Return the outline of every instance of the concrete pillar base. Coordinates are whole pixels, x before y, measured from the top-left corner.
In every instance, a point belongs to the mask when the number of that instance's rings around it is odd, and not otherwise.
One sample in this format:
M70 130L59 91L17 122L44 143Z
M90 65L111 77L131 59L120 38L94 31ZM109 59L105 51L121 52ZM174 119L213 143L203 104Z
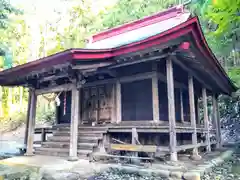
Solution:
M28 152L27 152L23 155L26 156L30 156L30 157L35 155L35 154Z
M78 157L70 156L72 157L68 157L68 161L78 161L79 160Z
M202 159L202 157L198 154L193 154L193 156L192 154L190 158L193 160L198 161Z
M174 162L178 161L177 152L172 152L170 155L170 160Z

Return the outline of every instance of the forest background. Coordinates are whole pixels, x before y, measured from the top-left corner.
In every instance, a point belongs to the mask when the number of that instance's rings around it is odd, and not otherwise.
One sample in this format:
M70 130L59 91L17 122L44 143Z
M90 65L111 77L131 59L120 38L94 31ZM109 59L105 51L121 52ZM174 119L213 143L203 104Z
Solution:
M193 14L198 16L205 36L210 47L234 83L240 88L240 0L194 0L186 2L183 0L52 0L47 2L46 0L14 0L10 1L6 0L0 0L0 66L1 70L13 67L22 64L71 48L84 48L88 37L94 33L144 17L179 4L187 3L186 8L190 10ZM15 129L25 123L28 94L28 90L22 87L8 88L4 87L0 87L0 131L10 131ZM222 96L219 98L220 104L220 112L222 124L225 128L229 128L229 135L235 134L237 130L240 133L240 94L238 90L232 97ZM37 112L37 123L54 123L55 117L55 107L54 102L49 102L45 96L38 99ZM211 112L211 107L209 102L209 109Z

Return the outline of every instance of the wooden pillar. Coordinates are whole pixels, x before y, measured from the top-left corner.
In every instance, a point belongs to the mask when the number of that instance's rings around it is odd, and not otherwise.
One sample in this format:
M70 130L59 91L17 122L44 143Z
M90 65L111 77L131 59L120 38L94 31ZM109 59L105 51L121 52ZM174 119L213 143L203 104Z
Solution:
M70 133L70 139L69 156L69 161L77 161L78 159L77 153L78 139L78 127L79 117L80 94L75 84L72 90L71 105L71 116Z
M31 92L29 88L28 99L28 104L27 115L26 126L25 131L24 144L26 148L27 146L28 136L29 124L29 119L30 121L29 116L31 109L30 111L31 107Z
M131 140L132 144L133 145L137 145L139 141L138 138L138 133L136 128L132 128L132 142ZM133 156L138 156L138 152L133 152Z
M184 123L184 111L183 107L184 109L183 104L183 91L181 88L180 93L180 108L181 118L181 122Z
M174 91L174 81L173 74L172 59L168 58L166 62L167 76L167 83L168 101L168 111L169 121L170 143L170 155L171 161L177 161L177 154L176 147L177 143L176 134L176 121L175 108Z
M199 103L199 99L197 96L197 99L196 104L197 102L196 107L196 115L197 116L196 119L197 117L196 122L197 125L201 125L200 120L200 108Z
M218 121L218 126L219 140L219 147L223 146L222 145L222 140L221 127L221 123L220 119L221 121L220 116L219 105L218 100L216 106L217 104L217 121L218 119L217 123ZM217 97L216 95L216 99L217 101Z
M119 123L122 121L122 111L121 96L121 84L119 80L116 82L116 122Z
M220 122L219 122L220 120L218 118L218 111L217 96L215 95L212 96L213 112L213 125L216 130L216 134L217 148L220 148L220 137L221 139L220 130L220 125L219 127Z
M29 103L30 103L28 111L28 126L27 141L26 154L24 155L28 156L32 156L33 154L33 150L34 134L35 124L36 110L37 100L37 96L34 89L29 89L29 96L30 98Z
M196 121L195 104L194 94L194 90L193 77L191 76L189 76L188 79L189 98L190 110L190 115L191 125L193 129L192 138L192 144L196 146L193 150L193 155L198 155L197 140L197 136Z
M112 105L111 108L112 106L111 115L111 123L115 123L117 121L116 118L116 84L112 84L112 89L111 98L112 102L111 100Z
M160 117L159 110L159 101L158 86L158 82L157 71L154 76L152 78L152 100L153 106L152 104L153 108L153 120L155 123L159 123L160 118L159 115Z
M204 117L204 126L207 131L206 134L206 140L207 146L206 148L209 153L211 150L210 134L209 127L208 111L207 102L207 97L206 88L202 88L202 99L203 103Z

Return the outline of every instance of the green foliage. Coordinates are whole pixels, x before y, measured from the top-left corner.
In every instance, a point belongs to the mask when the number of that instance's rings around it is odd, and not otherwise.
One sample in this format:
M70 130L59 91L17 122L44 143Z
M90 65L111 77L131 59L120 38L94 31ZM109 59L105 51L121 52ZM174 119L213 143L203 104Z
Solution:
M240 87L240 68L236 68L238 67L228 70L228 74L229 76L236 85L236 86Z
M152 1L146 0L121 0L112 8L106 10L106 13L102 14L101 19L102 17L102 23L104 28L111 28L131 21L139 19L145 16L147 16L160 11L164 9L168 8L176 4L176 0L169 0L165 1L161 0L150 0Z
M49 104L48 105L47 107L45 102L44 106L42 106L39 104L37 108L36 116L36 120L38 124L46 124L46 123L51 125L55 123L56 115L56 111L55 107L54 107ZM44 100L42 99L41 99L42 101L41 102Z
M6 132L16 130L17 128L23 125L26 121L26 113L24 112L16 112L12 114L10 115L12 116L6 116L0 119L1 126L0 129L0 133L1 131Z
M12 6L7 0L0 0L0 31L1 29L5 29L10 25L9 21L10 19L10 15L13 14L20 14L21 12L21 11ZM2 42L0 38L0 56L6 55L5 54L5 50L4 52L6 45L5 47L4 41ZM2 32L1 35L2 37Z

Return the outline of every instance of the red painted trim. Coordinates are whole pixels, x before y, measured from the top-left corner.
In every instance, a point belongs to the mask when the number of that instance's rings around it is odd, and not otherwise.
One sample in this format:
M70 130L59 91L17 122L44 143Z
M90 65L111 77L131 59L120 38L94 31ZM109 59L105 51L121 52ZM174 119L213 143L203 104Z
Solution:
M83 60L108 58L127 53L132 52L139 50L171 40L171 38L175 38L181 36L179 35L183 35L189 31L190 31L187 27L196 21L197 20L193 18L169 30L143 40L126 45L119 47L111 49L90 50L88 49L72 49L68 50L34 61L15 67L4 71L0 72L0 80L2 75L3 76L11 74L12 77L21 75L22 73L26 74L33 71L48 67L51 67L55 65L62 64L67 62L71 63L70 62L75 59L79 59ZM158 41L154 42L155 41L153 40L164 37L161 41L160 39ZM174 33L176 34L168 37L166 36L171 34ZM179 30L183 29L184 28L185 28L185 32Z
M142 19L125 24L118 27L117 27L104 31L92 36L92 42L94 42L108 38L114 36L130 31L143 27L159 22L175 17L181 13L183 13L183 6L176 6L174 7L169 9L158 13L150 16L148 16Z
M14 79L25 74L30 73L34 71L49 67L50 68L55 65L63 64L67 62L71 63L72 61L77 60L97 60L107 58L111 58L120 55L138 51L157 45L162 44L173 39L175 39L188 33L192 34L195 40L197 46L200 51L208 60L212 67L212 68L217 69L216 73L221 77L234 89L234 85L233 85L218 61L209 48L204 37L197 18L195 17L169 30L143 40L112 49L91 50L87 49L72 49L62 52L55 54L51 56L34 61L0 72L0 81L5 82L9 82Z

